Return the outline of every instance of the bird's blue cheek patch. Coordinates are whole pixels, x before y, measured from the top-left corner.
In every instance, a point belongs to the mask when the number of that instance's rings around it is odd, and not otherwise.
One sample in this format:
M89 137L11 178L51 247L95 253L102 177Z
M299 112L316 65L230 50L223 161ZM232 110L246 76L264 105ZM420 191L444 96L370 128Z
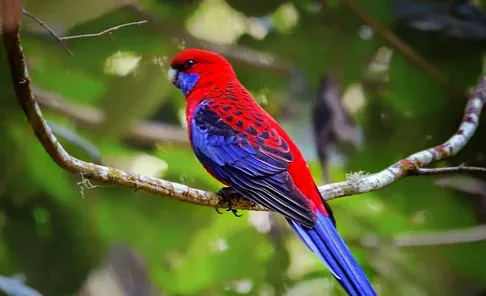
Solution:
M177 86L183 93L185 95L192 91L193 88L197 82L199 78L199 75L194 73L189 73L187 74L183 73L179 73L177 81Z

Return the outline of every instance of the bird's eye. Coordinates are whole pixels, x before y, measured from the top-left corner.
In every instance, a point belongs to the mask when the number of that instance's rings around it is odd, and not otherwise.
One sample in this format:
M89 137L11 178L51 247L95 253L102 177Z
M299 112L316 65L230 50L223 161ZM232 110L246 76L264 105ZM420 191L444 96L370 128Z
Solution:
M189 60L187 60L184 65L185 70L186 70L192 67L195 63L195 61L191 59Z

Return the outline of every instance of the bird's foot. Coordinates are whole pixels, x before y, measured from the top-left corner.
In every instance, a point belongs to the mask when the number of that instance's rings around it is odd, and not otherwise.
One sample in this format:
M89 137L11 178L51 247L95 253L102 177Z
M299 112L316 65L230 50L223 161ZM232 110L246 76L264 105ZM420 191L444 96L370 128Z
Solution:
M225 210L227 211L231 211L236 217L241 217L242 215L243 214L239 215L237 211L237 210L232 208L232 202L233 200L242 198L241 194L240 194L230 187L224 187L218 191L217 194L221 196L224 201L228 206L229 207ZM222 214L219 210L217 206L215 209L216 209L217 213Z

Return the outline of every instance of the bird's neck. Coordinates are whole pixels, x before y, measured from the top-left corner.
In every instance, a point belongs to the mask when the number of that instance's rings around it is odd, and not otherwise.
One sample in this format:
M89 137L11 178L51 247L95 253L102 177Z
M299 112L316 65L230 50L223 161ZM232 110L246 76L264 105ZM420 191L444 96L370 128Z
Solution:
M208 77L203 78L199 80L197 85L186 97L186 117L189 121L199 103L205 99L210 98L216 100L222 97L226 90L241 87L243 87L238 80L234 77L226 77L221 75L216 79L207 79Z

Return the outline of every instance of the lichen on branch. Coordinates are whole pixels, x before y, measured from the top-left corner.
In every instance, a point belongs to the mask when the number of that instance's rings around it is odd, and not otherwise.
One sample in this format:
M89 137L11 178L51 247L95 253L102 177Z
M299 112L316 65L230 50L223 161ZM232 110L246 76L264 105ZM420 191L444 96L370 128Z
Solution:
M9 62L13 85L19 102L35 134L47 152L58 165L67 171L79 175L83 178L106 184L146 191L159 195L194 204L215 207L224 207L228 205L218 194L189 187L185 185L147 176L127 172L114 168L94 164L77 159L68 154L53 134L42 115L31 88L31 84L23 54L19 36L19 24L13 31L11 22L7 24L4 17L2 24L4 44ZM421 172L422 168L434 162L454 155L464 147L477 129L480 114L486 98L486 78L483 78L470 97L467 103L464 117L457 132L446 142L438 146L413 154L405 159L401 160L380 172L373 174L356 176L347 181L329 184L319 187L322 196L326 200L373 191L384 187L404 177L412 175L450 173L454 170L427 169ZM266 210L264 207L252 204L248 199L236 199L232 204L232 209L259 210ZM465 172L467 167L462 166L457 168L457 172ZM10 13L7 9L3 13Z

